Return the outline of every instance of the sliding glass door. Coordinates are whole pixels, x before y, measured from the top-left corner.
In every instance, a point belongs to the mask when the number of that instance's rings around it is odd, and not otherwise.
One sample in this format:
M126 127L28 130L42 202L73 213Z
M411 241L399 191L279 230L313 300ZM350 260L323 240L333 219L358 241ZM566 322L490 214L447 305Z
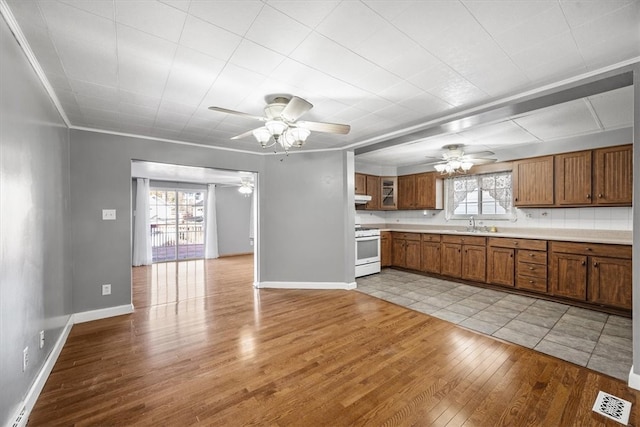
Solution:
M204 258L205 199L206 191L198 190L152 189L150 193L150 214L152 253L153 262L173 261L187 259Z

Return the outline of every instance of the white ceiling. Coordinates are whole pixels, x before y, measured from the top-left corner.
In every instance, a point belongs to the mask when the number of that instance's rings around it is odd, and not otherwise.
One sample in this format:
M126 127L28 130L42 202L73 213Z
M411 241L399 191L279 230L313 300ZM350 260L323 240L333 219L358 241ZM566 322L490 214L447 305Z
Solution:
M423 1L383 0L345 1L289 0L200 1L196 0L153 1L117 0L0 0L10 11L43 70L72 127L97 129L251 151L262 151L258 144L250 138L232 141L228 138L258 126L250 119L207 110L212 104L261 116L265 94L291 93L309 100L315 106L303 119L351 124L350 135L311 134L306 149L332 149L355 145L469 108L640 57L640 0ZM524 143L558 137L563 133L590 132L629 125L631 112L620 106L631 97L623 89L619 94L596 96L570 103L556 112L540 112L446 137L489 147L487 137L496 145ZM393 153L387 150L382 160L392 163ZM559 116L571 119L571 125L561 125ZM406 152L394 164L407 163Z

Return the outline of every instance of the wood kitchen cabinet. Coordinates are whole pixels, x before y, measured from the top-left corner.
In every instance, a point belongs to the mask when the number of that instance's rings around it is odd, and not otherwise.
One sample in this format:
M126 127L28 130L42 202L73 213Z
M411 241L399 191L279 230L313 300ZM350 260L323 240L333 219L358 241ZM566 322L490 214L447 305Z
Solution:
M610 147L594 150L594 179L595 193L594 202L598 205L622 205L631 206L632 202L633 184L633 152L632 145L626 145L624 146Z
M380 235L381 255L381 267L390 267L392 264L392 249L393 251L391 232L387 231L381 231Z
M561 154L555 156L555 194L556 204L561 205L590 205L593 199L592 194L592 150Z
M551 277L550 284L550 293L555 296L559 296L600 305L630 310L632 293L631 246L583 243L551 242L551 251L549 269Z
M436 234L422 234L421 263L421 270L424 272L436 274L441 274L441 236Z
M513 162L513 169L512 182L513 188L514 206L546 206L554 204L554 156L547 156L521 160Z
M459 278L479 282L484 282L486 277L486 241L485 237L469 236L443 235L441 239L441 274L447 276Z
M438 179L436 173L430 172L417 174L400 176L398 178L398 209L402 210L421 209L442 209L442 180Z
M492 238L487 239L487 283L517 288L529 291L547 292L547 242L543 240L508 238Z
M365 204L365 210L380 210L380 195L381 191L380 182L380 177L371 175L366 175L366 194L371 196L371 200Z
M416 270L420 270L421 262L421 235L418 233L411 233L393 232L392 235L393 257L392 262L394 266Z
M380 177L380 186L381 190L380 199L380 210L397 210L397 177L382 176L384 177Z
M355 194L360 195L366 195L367 193L367 174L355 173Z

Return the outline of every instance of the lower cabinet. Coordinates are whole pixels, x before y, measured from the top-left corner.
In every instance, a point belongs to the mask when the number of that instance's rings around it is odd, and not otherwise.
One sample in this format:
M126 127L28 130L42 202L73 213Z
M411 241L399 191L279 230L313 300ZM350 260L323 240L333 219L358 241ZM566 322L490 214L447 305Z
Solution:
M632 302L632 275L631 246L582 243L550 242L551 253L549 265L550 273L550 294L599 305L630 310Z
M381 259L381 267L388 267L392 265L392 241L391 232L387 231L382 231L380 234Z
M441 236L436 234L422 234L421 269L424 272L436 274L441 274Z
M491 246L487 248L487 283L512 287L515 285L515 249L502 247L495 247Z
M396 232L392 233L393 249L392 262L394 266L417 270L420 270L421 264L421 235L418 233L401 233Z
M486 241L485 237L467 236L443 235L441 239L441 274L447 276L480 282L484 282L486 277Z
M504 238L492 238L488 238L487 283L517 288L529 291L547 292L547 242L542 240Z

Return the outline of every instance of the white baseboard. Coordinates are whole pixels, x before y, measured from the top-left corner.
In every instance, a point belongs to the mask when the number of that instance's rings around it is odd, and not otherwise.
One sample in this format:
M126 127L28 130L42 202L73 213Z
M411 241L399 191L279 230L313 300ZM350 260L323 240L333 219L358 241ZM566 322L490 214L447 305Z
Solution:
M330 289L351 290L356 288L356 282L347 283L345 282L281 282L270 281L266 282L254 282L254 288L266 288L289 289L313 289L317 290L326 289Z
M32 410L62 350L72 328L74 315L70 315L68 320L42 367L38 373L34 382L28 392L25 398L24 403L12 420L16 420L20 415L24 424L17 424L20 425L26 425L27 421ZM24 410L23 414L19 413Z
M629 375L628 384L628 386L636 390L640 390L640 375L635 373L634 374L634 369L632 365Z
M134 309L133 304L128 304L126 305L118 306L95 310L87 311L73 314L73 320L74 324L87 322L122 315L133 313Z

